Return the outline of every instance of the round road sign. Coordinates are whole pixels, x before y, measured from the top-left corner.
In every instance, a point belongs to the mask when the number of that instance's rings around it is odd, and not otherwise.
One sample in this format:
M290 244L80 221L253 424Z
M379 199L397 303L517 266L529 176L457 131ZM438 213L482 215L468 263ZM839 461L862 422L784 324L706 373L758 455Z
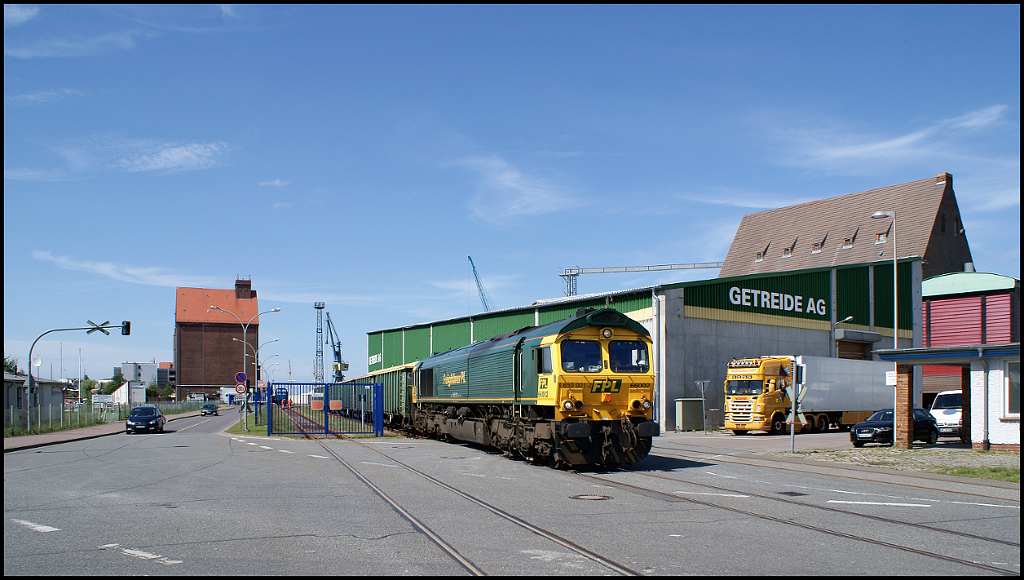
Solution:
M237 372L235 376L237 384L238 383L245 383L246 379L246 376L244 372Z
M240 394L244 394L246 391L246 385L243 383L238 383L235 388L237 393Z

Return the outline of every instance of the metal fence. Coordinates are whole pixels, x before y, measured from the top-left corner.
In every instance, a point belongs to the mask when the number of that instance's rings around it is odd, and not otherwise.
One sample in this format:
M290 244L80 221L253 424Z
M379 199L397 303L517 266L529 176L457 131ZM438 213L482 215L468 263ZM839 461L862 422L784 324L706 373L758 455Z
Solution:
M279 434L364 434L383 435L383 383L273 383L268 386L271 402L269 406L268 435Z
M83 402L82 404L72 403L42 405L25 409L20 409L13 407L4 410L4 424L5 434L15 435L28 434L28 426L31 425L31 433L42 433L125 420L131 409L139 405L116 404L94 405ZM158 402L146 403L158 407L166 415L199 410L205 402L199 401L186 401L184 402Z

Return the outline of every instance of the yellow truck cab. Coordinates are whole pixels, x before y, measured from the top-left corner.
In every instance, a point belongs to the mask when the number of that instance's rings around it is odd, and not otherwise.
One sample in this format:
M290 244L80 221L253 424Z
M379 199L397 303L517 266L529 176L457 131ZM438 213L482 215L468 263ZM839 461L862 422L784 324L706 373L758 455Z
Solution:
M725 429L731 430L738 435L743 435L752 430L764 430L774 433L782 433L791 403L786 389L791 385L794 374L794 358L786 356L735 359L729 362L725 384Z

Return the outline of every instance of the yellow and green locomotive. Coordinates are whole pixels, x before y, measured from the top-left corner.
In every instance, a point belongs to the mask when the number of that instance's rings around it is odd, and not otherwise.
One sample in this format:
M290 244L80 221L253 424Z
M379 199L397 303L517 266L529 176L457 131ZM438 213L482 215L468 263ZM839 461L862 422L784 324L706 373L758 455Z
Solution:
M551 466L601 465L610 466L641 461L650 451L653 437L659 434L659 425L652 420L654 384L649 333L643 326L614 309L579 311L576 316L542 326L526 328L423 359L412 368L411 405L404 421L420 434L489 445Z

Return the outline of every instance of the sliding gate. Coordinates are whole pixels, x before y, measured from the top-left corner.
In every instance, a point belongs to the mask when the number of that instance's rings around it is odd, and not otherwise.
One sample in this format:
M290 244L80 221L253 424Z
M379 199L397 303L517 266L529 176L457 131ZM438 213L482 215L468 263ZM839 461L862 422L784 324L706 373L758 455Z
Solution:
M267 425L268 435L299 434L364 434L383 435L383 384L376 383L269 383L267 390L270 400Z

